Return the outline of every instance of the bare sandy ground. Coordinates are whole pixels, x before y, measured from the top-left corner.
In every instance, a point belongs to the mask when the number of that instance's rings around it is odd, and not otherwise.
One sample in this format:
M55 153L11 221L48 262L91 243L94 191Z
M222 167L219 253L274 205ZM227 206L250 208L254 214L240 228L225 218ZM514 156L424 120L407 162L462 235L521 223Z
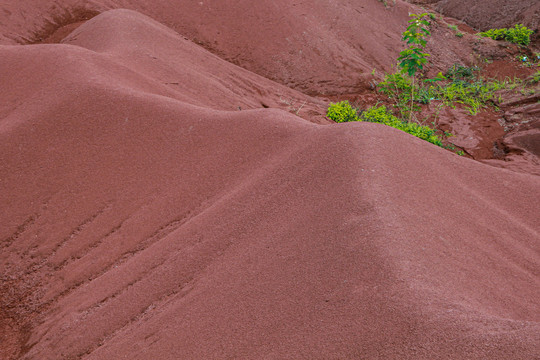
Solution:
M472 2L464 0L440 0L435 2L438 9L449 15L463 20L475 27L484 31L491 28L511 27L518 23L522 23L535 30L540 30L540 3L535 0L503 0L481 1Z
M268 1L258 1L234 0L225 2L220 0L182 2L181 6L171 0L97 0L93 1L67 0L8 0L0 4L0 43L17 44L44 40L61 25L76 23L109 9L118 8L128 8L145 14L210 50L224 59L263 76L308 94L321 94L326 95L358 92L370 86L373 80L372 70L390 71L401 48L401 34L408 21L408 13L423 11L399 0L395 6L385 7L379 0L301 1L280 0ZM435 34L429 43L433 62L446 69L455 62L470 61L472 45L465 45L449 32Z
M85 22L56 44L0 45L0 205L0 358L7 359L284 359L540 359L540 177L493 167L456 155L391 128L369 123L330 125L320 116L325 103L286 86L286 77L276 82L225 61L167 27L167 19L183 11L162 12L161 24L133 10L109 10ZM300 118L283 105L284 97L306 104ZM392 31L389 40L375 41L393 55L392 41L400 41ZM37 2L21 11L30 14L48 2ZM10 32L20 34L24 24L13 21ZM227 10L215 1L189 7L216 5L214 11ZM255 51L246 63L262 63ZM393 14L407 8L401 4L387 12ZM206 23L192 13L188 21ZM3 10L17 7L17 2L7 2ZM381 3L365 0L368 9ZM305 75L314 60L308 56Z

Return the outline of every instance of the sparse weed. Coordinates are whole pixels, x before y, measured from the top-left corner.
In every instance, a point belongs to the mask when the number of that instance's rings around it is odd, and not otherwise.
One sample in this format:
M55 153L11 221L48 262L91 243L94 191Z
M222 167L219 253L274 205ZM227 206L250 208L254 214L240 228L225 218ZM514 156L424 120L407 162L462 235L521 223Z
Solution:
M435 90L437 96L448 106L455 106L454 104L459 103L464 104L467 109L472 115L476 115L481 109L487 107L495 98L495 91L504 88L504 83L496 81L485 81L482 79L475 79L473 82L461 81L452 81L451 83L439 86Z
M527 96L534 95L536 91L534 89L530 89L522 88L520 91L521 94L525 96Z
M386 7L388 7L388 1L386 0L378 0ZM393 5L397 4L396 3L396 0L392 0Z
M506 77L504 81L505 87L508 89L513 90L523 85L523 80L517 77L515 77L512 79L511 79L508 77Z
M445 76L453 82L469 80L475 78L475 72L481 70L477 67L466 67L459 64L455 64L446 72Z
M535 84L540 82L540 70L536 72L532 77L532 83L534 83Z
M304 107L307 101L305 101L299 106L296 105L296 100L292 98L285 98L281 96L280 97L280 102L283 104L287 105L288 111L295 114L295 115L299 115L300 110Z
M445 106L455 107L456 104L463 104L472 115L476 115L481 109L491 105L496 102L495 92L508 86L509 82L487 81L477 78L475 73L479 68L472 68L459 65L454 65L444 76L440 74L436 77L432 79L425 79L414 95L414 102L421 104L428 104L434 100L441 100ZM409 114L410 109L407 108L407 101L411 96L411 80L405 75L397 73L395 74L387 74L382 82L378 85L379 91L385 94L391 99L395 101L395 106L403 117ZM517 84L518 78L513 81Z
M447 27L454 31L455 35L455 36L460 38L464 36L464 34L463 33L459 31L458 27L455 25L448 24Z

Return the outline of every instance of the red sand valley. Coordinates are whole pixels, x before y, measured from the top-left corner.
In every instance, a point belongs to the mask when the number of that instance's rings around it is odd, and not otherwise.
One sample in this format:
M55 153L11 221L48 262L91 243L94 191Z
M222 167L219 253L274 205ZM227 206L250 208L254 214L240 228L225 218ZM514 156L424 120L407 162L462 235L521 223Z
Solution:
M369 86L371 68L388 69L399 50L399 37L411 5L401 2L387 9L377 0L321 2L219 1L189 2L183 7L168 1L22 1L1 4L0 74L0 359L540 359L540 177L528 171L513 171L465 158L383 125L370 123L335 124L324 117L328 94L363 93ZM468 56L469 44L463 48L451 38L449 46L434 48L433 70ZM351 32L357 22L364 24L361 33ZM57 29L77 22L63 33ZM315 29L302 37L302 29Z

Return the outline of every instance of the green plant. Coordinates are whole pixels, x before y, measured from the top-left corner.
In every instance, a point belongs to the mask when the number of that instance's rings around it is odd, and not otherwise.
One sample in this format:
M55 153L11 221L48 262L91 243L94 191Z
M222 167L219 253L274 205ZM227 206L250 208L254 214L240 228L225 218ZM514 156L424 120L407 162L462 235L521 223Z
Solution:
M476 115L480 109L495 101L495 92L507 86L507 82L491 81L487 81L477 78L476 73L479 69L475 67L466 67L455 63L446 73L446 78L449 82L444 83L431 88L434 96L442 100L448 106L452 106L456 103L464 104L472 115Z
M504 40L505 38L506 33L507 29L503 28L501 29L490 29L484 32L479 33L479 35L483 37L487 37L491 38L495 40Z
M456 37L460 37L460 38L464 36L464 34L463 33L459 31L458 27L455 25L448 24L447 27L454 31Z
M540 70L536 72L532 77L532 81L533 83L537 83L540 82Z
M338 123L344 122L357 121L359 120L356 109L352 107L348 101L343 101L336 103L331 103L327 111L326 116L332 120Z
M465 106L472 115L476 115L480 109L486 107L491 103L495 101L495 92L506 87L506 83L495 81L486 81L474 78L470 81L466 81L459 79L446 84L439 85L432 88L433 94L444 102L448 106L454 106L455 103L460 103L465 105Z
M506 84L506 88L513 90L523 85L523 80L517 77L515 77L512 79L511 79L508 77L507 76L504 82Z
M410 16L412 19L408 21L409 25L404 33L403 32L402 40L406 42L409 47L401 52L398 58L399 64L402 70L410 76L414 78L417 71L422 70L424 65L427 61L427 59L430 55L423 52L423 50L428 42L424 39L432 33L428 30L429 22L423 18L428 15L425 13L423 14L411 14Z
M398 72L391 74L385 74L384 80L377 85L379 91L395 102L394 107L399 111L402 118L409 118L409 113L410 109L409 102L411 98L412 86L411 88L412 80L408 75Z
M534 89L530 89L522 88L520 91L521 94L525 96L527 96L534 95L536 91Z
M493 60L489 58L485 58L481 60L483 62L487 64L489 64L493 63Z
M447 78L453 82L464 81L470 80L475 78L475 72L480 69L477 67L466 67L459 64L454 64L445 74L446 78Z
M497 101L496 91L505 88L517 87L519 80L501 82L493 80L487 81L477 78L476 73L479 69L475 67L467 67L456 64L451 67L445 74L439 73L435 78L429 79L425 79L420 83L413 97L415 103L424 104L428 104L434 100L442 101L441 105L455 107L455 104L463 104L471 115L475 115L483 108L494 105ZM412 88L412 79L405 74L396 73L386 75L384 80L378 86L378 90L388 96L390 99L395 101L395 108L399 110L402 118L408 118L410 109L407 105L411 98Z
M386 74L384 80L378 84L380 90L387 95L393 95L397 92L404 91L410 91L411 85L411 78L401 73L398 72L393 74Z
M529 29L525 26L521 24L517 24L512 28L490 29L484 32L478 34L483 37L487 37L491 38L495 40L505 40L517 44L521 46L528 46L530 42L530 36L533 32L533 30Z
M421 87L417 90L414 100L422 104L429 104L433 99L432 94L429 88Z
M529 29L525 26L521 24L516 24L514 28L508 28L506 34L505 39L513 43L524 46L528 46L530 42L530 37L533 33L533 30Z
M431 34L428 28L430 24L425 18L428 14L424 13L422 14L410 14L411 19L408 21L409 25L404 33L403 32L402 40L406 42L409 47L401 52L398 58L399 63L398 64L402 71L407 74L412 78L410 107L409 116L409 121L411 120L413 108L415 84L416 73L422 70L424 65L427 63L427 59L430 55L423 50L428 42L424 39Z
M448 77L444 76L440 71L435 78L429 79L425 79L424 82L426 83L430 83L432 84L441 81L447 80L447 78Z
M441 138L436 133L434 129L414 123L399 120L396 116L389 112L385 106L373 106L362 112L358 115L357 110L347 101L342 101L338 103L331 103L327 112L327 117L339 123L344 122L363 121L379 123L401 130L441 147L443 146ZM452 134L444 132L446 136L452 136Z
M385 106L373 106L362 112L360 118L361 121L380 123L397 129L403 131L441 147L443 147L442 140L435 132L435 130L429 127L410 122L401 121L395 116L390 113Z

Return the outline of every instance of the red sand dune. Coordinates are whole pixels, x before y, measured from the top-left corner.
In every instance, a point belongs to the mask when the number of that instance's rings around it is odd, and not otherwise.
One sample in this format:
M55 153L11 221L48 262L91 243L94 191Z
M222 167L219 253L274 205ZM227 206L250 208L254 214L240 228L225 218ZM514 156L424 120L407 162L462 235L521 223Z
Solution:
M256 73L309 94L333 94L356 93L370 86L373 79L371 73L374 69L378 70L377 76L390 69L402 48L400 38L409 18L408 13L424 11L400 0L393 6L385 8L380 0L299 1L281 0L263 1L231 0L183 1L180 6L176 1L164 0L97 0L90 2L75 0L9 0L0 5L0 43L11 44L32 42L46 39L57 27L85 19L105 10L116 8L128 8L143 13L164 24L223 58ZM430 61L439 71L448 69L455 62L471 62L472 47L478 45L456 38L446 25L433 33L429 43Z
M220 359L224 358L413 359L535 359L540 357L540 177L492 167L458 156L396 130L376 124L364 123L320 126L278 109L263 109L263 103L274 106L282 95L307 99L315 112L320 102L221 60L143 15L127 10L105 12L78 28L59 45L0 46L1 93L0 112L0 326L0 357L30 359ZM237 106L260 109L238 111Z

